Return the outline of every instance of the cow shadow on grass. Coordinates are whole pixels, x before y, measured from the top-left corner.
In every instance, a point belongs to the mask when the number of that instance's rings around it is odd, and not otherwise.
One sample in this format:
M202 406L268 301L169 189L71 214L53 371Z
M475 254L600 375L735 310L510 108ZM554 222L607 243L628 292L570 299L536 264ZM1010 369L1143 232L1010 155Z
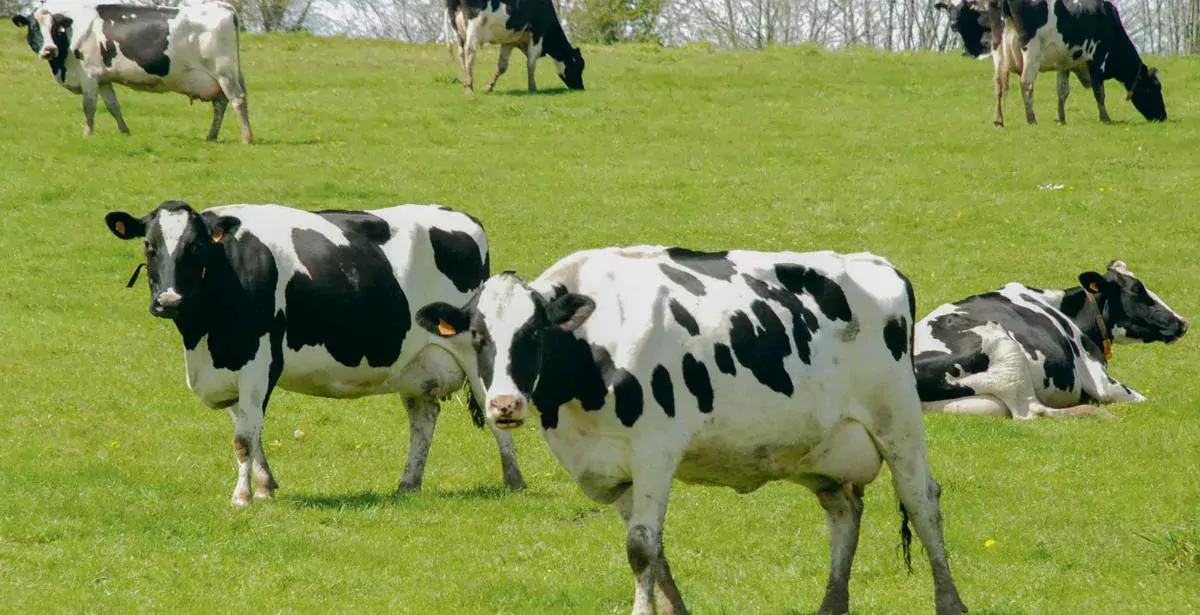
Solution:
M491 95L507 96L512 97L556 96L565 95L572 91L564 87L563 88L547 89L541 89L534 91L530 91L526 89L498 90L494 90Z
M330 509L362 509L382 507L390 507L403 508L420 499L459 500L501 500L509 497L532 498L545 498L546 494L525 490L516 492L503 485L483 485L467 489L442 491L434 490L400 493L393 492L361 491L336 494L320 493L296 493L279 496L277 499L290 502L301 508Z
M1023 615L1023 612L1010 610L984 610L980 611L973 609L970 612L971 615ZM780 615L818 615L817 611L799 609L782 612ZM849 615L874 615L869 611L851 610Z

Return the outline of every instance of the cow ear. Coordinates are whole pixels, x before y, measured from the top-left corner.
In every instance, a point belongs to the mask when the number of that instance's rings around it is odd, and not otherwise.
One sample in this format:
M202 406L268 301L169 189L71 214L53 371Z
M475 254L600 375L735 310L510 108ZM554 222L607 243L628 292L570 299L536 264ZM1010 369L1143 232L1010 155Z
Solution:
M568 293L553 300L546 307L547 318L556 329L563 332L571 332L583 324L591 315L596 307L594 301L588 297L580 294Z
M105 220L108 227L113 234L119 238L127 240L145 236L146 230L145 220L136 218L125 212L119 211L106 213Z
M1155 67L1150 67L1149 69L1149 73L1151 77L1157 76L1159 70Z
M14 15L12 18L12 22L15 26L20 27L28 27L30 23L29 19L22 15Z
M223 240L225 236L233 234L239 228L241 223L240 219L230 216L223 216L212 220L206 220L206 226L208 227L213 243L219 243Z
M441 337L448 338L456 336L469 328L470 321L469 315L466 311L443 302L436 302L419 309L416 315L417 324L427 331Z
M941 11L945 11L949 9L948 5L944 2L937 2L934 6L935 9Z
M1101 274L1093 271L1090 271L1079 274L1079 279L1080 285L1085 289L1094 293L1100 293L1106 287L1107 282Z

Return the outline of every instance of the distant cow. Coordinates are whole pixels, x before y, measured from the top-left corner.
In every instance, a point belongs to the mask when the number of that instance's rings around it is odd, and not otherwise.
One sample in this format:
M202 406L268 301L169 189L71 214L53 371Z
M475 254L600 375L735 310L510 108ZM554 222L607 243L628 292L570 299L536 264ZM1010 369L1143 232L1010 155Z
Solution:
M28 28L27 41L39 57L48 61L55 80L69 91L82 95L86 123L84 135L91 135L98 94L114 117L121 132L128 133L112 84L117 83L134 89L153 92L174 92L213 103L213 121L207 139L216 140L227 105L231 100L240 122L243 142L253 141L248 115L245 86L240 64L238 17L231 6L223 2L207 2L177 8L51 1L27 16L13 16L14 25Z
M535 64L542 55L550 55L555 62L558 74L569 89L584 90L582 73L586 65L579 49L571 46L560 24L552 0L447 0L449 19L457 35L460 59L464 70L464 85L468 93L473 92L473 72L476 55L480 44L491 42L501 45L496 73L484 87L484 92L490 92L498 79L508 68L509 56L514 48L520 48L527 57L528 91L536 91Z
M1139 281L1122 261L1113 261L1104 275L1090 271L1079 275L1080 286L1063 290L1040 290L1012 282L999 290L940 306L917 324L915 342L918 389L926 411L977 414L1028 419L1043 416L1057 417L1089 414L1111 417L1110 413L1090 405L1094 402L1140 402L1146 398L1109 376L1106 367L1113 343L1175 342L1186 333L1189 324Z
M1003 26L998 5L989 0L952 0L948 2L937 2L934 6L937 10L947 12L951 29L961 37L965 55L978 58L987 55L999 46L1001 37Z
M644 246L583 251L561 260L529 285L509 271L491 278L468 303L435 303L418 311L417 322L428 331L456 340L463 353L475 351L480 389L486 389L486 413L492 423L506 430L519 427L535 405L549 448L590 498L615 505L627 525L627 555L636 580L635 614L687 612L663 551L662 529L673 479L750 492L773 480L789 480L814 491L826 511L832 543L831 573L820 613L848 613L848 584L863 510L862 491L887 461L902 508L910 514L931 561L939 615L966 612L952 580L943 541L938 487L927 464L924 431L910 354L914 299L909 282L883 259L869 254L714 252Z
M481 226L469 216L435 206L404 206L362 212L342 211L309 212L275 205L230 205L197 212L184 202L166 202L139 219L124 212L111 212L104 218L111 231L121 239L143 238L151 292L150 314L173 320L183 339L188 385L210 408L229 408L236 428L233 443L239 470L232 504L250 503L252 470L255 499L270 498L276 488L261 442L262 416L275 386L309 395L343 398L396 392L404 398L410 420L410 450L399 490L419 489L439 410L438 401L463 385L465 373L450 344L411 325L413 310L433 300L463 301L488 277L489 264L487 241ZM499 446L505 483L514 488L524 487L510 435L492 428Z
M991 36L1002 40L998 53L993 54L995 99L996 103L994 125L1003 126L1003 105L1008 92L1009 73L1019 73L1027 121L1031 124L1037 123L1033 108L1033 88L1038 72L1058 71L1058 123L1065 123L1065 102L1069 93L1069 73L1075 73L1083 86L1091 88L1097 102L1101 122L1111 122L1106 109L1104 83L1105 79L1116 79L1124 85L1128 99L1148 121L1164 121L1167 116L1156 69L1147 67L1142 61L1121 20L1115 5L1105 0L999 0L999 11L1003 18L1002 36ZM960 7L956 23L988 23L993 21L981 8L977 0ZM965 45L978 34L973 28L970 35L960 29Z

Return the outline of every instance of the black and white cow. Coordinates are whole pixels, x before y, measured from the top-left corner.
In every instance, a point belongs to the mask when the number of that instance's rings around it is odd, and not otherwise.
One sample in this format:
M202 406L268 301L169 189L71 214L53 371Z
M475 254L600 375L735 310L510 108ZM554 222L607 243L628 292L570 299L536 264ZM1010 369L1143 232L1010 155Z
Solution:
M1031 124L1037 123L1033 108L1033 88L1038 72L1058 72L1058 123L1065 123L1065 102L1069 93L1069 75L1075 73L1083 86L1092 89L1102 122L1111 122L1106 109L1104 83L1105 79L1116 79L1125 86L1128 99L1148 121L1164 121L1167 117L1157 70L1144 65L1120 18L1116 6L1107 0L998 0L1003 23L999 52L993 54L995 107L994 126L1003 126L1003 106L1007 95L1010 73L1019 73L1027 121ZM993 21L973 3L957 19L970 21L972 13L985 15L981 24Z
M584 90L582 74L586 65L579 49L571 46L562 28L551 0L447 0L449 19L457 35L459 58L464 70L464 85L468 93L473 92L473 71L476 57L480 44L491 42L501 46L496 74L484 87L484 92L490 92L498 79L508 68L509 56L514 48L520 48L527 57L528 91L536 91L535 64L542 55L550 55L555 62L558 74L569 89Z
M98 94L113 115L121 132L128 133L112 84L150 92L175 92L213 103L213 122L207 140L216 140L227 105L232 102L240 123L243 142L252 142L240 55L238 18L231 5L214 0L176 8L50 0L28 16L13 16L14 25L27 28L27 41L39 57L48 61L55 81L75 94L82 94L86 124L84 134L91 135Z
M964 54L972 57L979 58L990 53L999 45L1000 37L993 32L1002 32L1003 28L999 6L990 0L952 0L948 2L936 2L934 8L947 13L951 30L959 35L963 43Z
M262 419L273 388L338 399L395 392L403 397L410 422L410 450L399 490L419 489L439 410L438 400L461 387L466 376L452 345L412 324L413 311L432 300L463 301L485 281L490 267L487 241L482 227L472 217L437 206L402 206L370 211L305 211L274 205L230 205L197 212L184 202L166 202L140 219L124 212L111 212L104 218L110 230L121 239L143 238L151 295L150 314L173 320L183 339L188 385L208 407L229 409L236 427L233 444L239 470L232 503L244 506L253 498L270 498L276 487L261 444ZM510 435L492 427L499 447L505 483L514 488L524 487Z
M826 511L832 542L831 574L820 613L846 613L849 601L848 584L863 508L862 491L887 461L903 508L910 514L931 561L939 615L965 612L950 574L942 536L939 490L927 464L923 424L910 355L914 300L909 282L883 259L869 254L724 252L704 253L678 248L640 247L589 250L565 257L528 285L510 271L493 277L465 304L435 303L417 311L418 324L476 353L478 386L486 391L487 418L502 429L518 428L535 407L548 446L586 494L598 502L614 504L627 525L627 556L637 581L634 614L687 612L663 552L662 529L673 479L750 492L773 480L789 480L814 491Z
M915 342L918 389L926 411L999 416L1024 419L1094 414L1108 418L1113 415L1089 404L1093 402L1141 402L1145 397L1109 376L1106 367L1113 343L1175 342L1186 333L1189 324L1139 281L1122 261L1112 261L1105 274L1086 272L1079 275L1080 286L1063 290L1040 290L1013 282L996 291L940 306L917 324Z

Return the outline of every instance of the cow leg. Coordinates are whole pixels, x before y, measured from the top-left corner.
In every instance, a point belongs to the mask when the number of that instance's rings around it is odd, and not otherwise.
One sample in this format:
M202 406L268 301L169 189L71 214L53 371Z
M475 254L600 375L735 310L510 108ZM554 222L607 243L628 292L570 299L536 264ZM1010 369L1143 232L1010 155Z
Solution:
M123 118L118 100L110 83L99 84L98 91L106 107L113 116L121 133L129 134L130 132Z
M1027 123L1035 126L1037 122L1033 106L1033 98L1034 86L1037 74L1037 70L1033 67L1033 63L1027 59L1024 67L1021 73L1021 88L1026 114Z
M524 51L525 51L527 63L528 87L529 92L533 92L537 90L536 79L536 63L541 52L541 45L535 46L531 39Z
M490 81L484 87L484 92L491 92L500 76L504 74L508 69L509 61L513 46L507 45L502 45L500 49L498 63L496 72Z
M489 427L497 443L501 460L503 481L511 490L525 490L526 485L517 461L514 444L511 433L497 428L489 423Z
M1004 126L1003 109L1007 96L1009 85L1009 72L997 56L994 60L994 87L995 105L994 126L999 128Z
M1091 77L1091 83L1094 96L1097 103L1099 114L1099 119L1104 123L1111 123L1112 121L1106 109L1105 98L1104 79L1102 73L1098 74L1093 73Z
M627 557L635 578L635 600L632 615L654 615L656 607L658 615L685 615L687 610L669 569L662 542L662 532L670 489L678 459L667 455L660 455L654 461L638 459L632 485L616 503L627 528Z
M1058 114L1057 119L1057 123L1061 125L1066 125L1065 110L1066 101L1069 95L1070 85L1070 73L1066 71L1060 71L1057 75L1058 106L1057 109Z
M243 143L248 144L253 143L253 136L251 127L248 117L248 103L243 81L240 75L230 78L229 74L237 73L218 73L217 80L222 92L227 100L232 103L240 125ZM217 106L214 98L214 122L219 132L219 120L217 116ZM209 140L215 140L215 136L211 130Z
M220 93L212 99L213 111L213 118L210 130L207 136L207 141L216 141L218 137L226 109L228 104L228 100L223 93Z
M845 485L827 484L823 490L814 491L826 512L831 544L831 568L824 599L817 615L841 615L849 613L849 583L853 559L857 548L863 507L861 488L846 483Z
M1064 408L1046 408L1042 415L1053 418L1068 418L1094 416L1100 419L1109 420L1117 420L1117 416L1105 410L1095 406L1083 404Z
M233 447L238 465L238 476L232 498L233 506L245 506L251 503L251 479L254 479L255 486L254 495L255 499L265 499L270 497L277 486L270 472L261 443L261 433L263 418L262 407L240 401L230 409L235 428Z
M432 441L440 409L440 405L436 399L425 396L413 396L404 398L410 425L410 442L407 462L398 488L397 493L416 491L421 487L426 460Z
M467 27L466 40L463 46L462 52L462 56L464 71L464 83L465 91L469 94L473 94L473 71L479 45L478 27L475 20L473 20L467 23Z
M88 137L93 134L94 124L94 117L97 105L97 92L93 89L84 88L82 96L82 106L85 117L85 123L84 136Z

